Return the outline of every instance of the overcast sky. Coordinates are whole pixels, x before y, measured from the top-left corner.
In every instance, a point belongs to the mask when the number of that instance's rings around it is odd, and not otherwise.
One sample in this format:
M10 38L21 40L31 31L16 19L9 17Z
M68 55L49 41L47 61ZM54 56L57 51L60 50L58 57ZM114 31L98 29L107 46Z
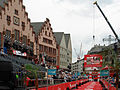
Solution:
M108 38L109 35L115 36L114 35L98 9L93 3L96 0L23 0L23 4L24 4L28 13L28 17L31 19L31 22L41 22L45 21L46 18L49 18L53 29L53 32L60 32L69 33L71 34L71 38L73 51L73 62L77 61L77 56L75 53L74 49L75 47L78 54L80 51L80 46L82 42L82 49L83 55L87 53L94 45L95 44L99 44L101 45L106 44L106 46L108 42L102 42L103 38ZM110 22L114 29L120 38L120 0L97 0L99 5L103 11ZM95 42L93 39L93 35L95 35Z

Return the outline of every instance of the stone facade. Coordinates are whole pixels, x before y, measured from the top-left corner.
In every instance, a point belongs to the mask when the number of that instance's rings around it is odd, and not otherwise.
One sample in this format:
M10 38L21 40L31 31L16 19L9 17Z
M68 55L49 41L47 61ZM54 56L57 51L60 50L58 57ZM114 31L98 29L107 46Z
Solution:
M70 34L63 34L65 35L65 39L67 51L67 61L68 65L72 63L72 47Z
M25 52L31 56L32 54L36 55L36 50L35 46L36 48L35 39L35 32L34 34L33 29L30 24L30 19L28 18L28 14L25 10L25 6L23 5L23 1L21 0L1 0L0 3L0 25L1 41L1 48L4 48L5 46L9 51L10 47L6 47L7 46L10 44L12 48L17 50L21 51L21 48L22 47L18 47L14 48L13 46L16 46L12 44L19 44L19 46L23 46L22 48L27 47L25 48L29 49L29 53L27 49ZM6 41L8 40L8 42L4 42ZM4 45L7 43L8 45ZM31 55L30 54L31 52Z
M58 56L57 60L57 62L58 60L57 65L59 65L61 69L68 69L68 65L72 63L72 54L71 43L70 34L66 34L66 37L64 33L65 32L54 32L54 36L55 35L58 47L57 50L57 54L60 54L56 56Z
M72 64L72 71L71 69L72 73L79 73L77 72L82 73L83 71L83 69L84 65L83 67L84 60L77 60L77 62L73 63Z
M53 31L51 26L50 21L47 17L46 20L47 21L41 22L32 22L31 25L32 25L36 35L37 41L36 43L37 45L36 49L37 47L37 53L36 51L39 60L40 60L41 63L42 61L42 56L46 57L45 58L45 61L48 66L52 66L50 65L55 66L56 66L56 40L53 34Z
M64 69L68 69L67 66L72 63L72 50L71 39L70 34L64 34L64 32L54 33L53 32L50 22L50 21L47 17L46 20L43 22L39 22L31 23L30 19L28 17L28 13L27 13L24 5L23 4L23 0L0 0L0 48L3 53L4 51L8 54L13 54L13 50L20 51L18 52L23 53L25 52L27 57L24 57L31 60L33 60L33 59L37 61L37 63L41 63L43 60L43 55L46 62L47 66L53 66L55 67L56 65Z

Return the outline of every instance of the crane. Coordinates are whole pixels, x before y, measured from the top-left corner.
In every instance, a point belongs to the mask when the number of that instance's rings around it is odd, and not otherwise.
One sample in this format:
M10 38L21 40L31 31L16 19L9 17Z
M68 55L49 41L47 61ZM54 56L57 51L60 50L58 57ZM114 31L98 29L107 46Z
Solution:
M117 34L116 33L110 23L105 15L97 3L97 0L96 2L92 3L96 5L102 14L104 18L108 24L115 36L118 41L119 44L120 42L120 41ZM119 68L116 68L116 90L118 90L119 77L118 72L119 72ZM115 46L114 46L117 51L117 45L115 43ZM118 59L117 60L118 62Z
M74 49L77 56L77 59L80 60L80 56L76 51L75 47Z
M102 14L104 18L108 24L112 31L119 43L120 43L120 41L118 37L118 36L110 23L105 15L102 10L99 6L96 0L93 4L96 5Z
M75 48L74 49L77 56L77 59L80 60L81 59L81 55L84 53L81 51L82 49L82 42L80 46L80 52L78 54Z

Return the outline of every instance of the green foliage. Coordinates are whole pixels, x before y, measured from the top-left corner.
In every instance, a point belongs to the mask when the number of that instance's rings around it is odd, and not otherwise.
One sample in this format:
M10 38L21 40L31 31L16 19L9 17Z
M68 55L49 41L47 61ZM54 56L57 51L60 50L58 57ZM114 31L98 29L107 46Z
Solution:
M42 79L45 75L44 76L44 72L40 72L40 66L38 66L31 64L26 64L25 66L25 70L27 70L27 73L26 73L28 77L33 78L31 79L36 78L37 78L37 77Z
M27 73L26 73L28 77L32 78L36 78L37 77L37 73L38 69L35 65L29 64L25 64L25 70L27 70Z
M120 62L118 62L117 58L117 54L115 52L112 48L113 47L108 47L106 48L105 48L103 52L101 54L103 57L103 65L101 66L105 67L106 65L111 66L115 68L120 68ZM113 63L109 63L113 61L115 63L111 64Z
M26 70L34 71L38 71L40 69L36 66L31 64L26 64L25 67Z

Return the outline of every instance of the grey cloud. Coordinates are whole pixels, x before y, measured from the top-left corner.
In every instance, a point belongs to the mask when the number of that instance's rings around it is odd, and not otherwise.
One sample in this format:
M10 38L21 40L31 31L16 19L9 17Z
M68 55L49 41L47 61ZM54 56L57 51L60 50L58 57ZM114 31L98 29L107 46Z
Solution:
M88 2L92 1L91 2L97 1L101 4L105 5L108 4L112 4L113 2L113 0L91 0L93 1L89 0L55 0L60 3L61 1L61 3L68 2L75 4L82 4Z
M113 0L98 0L97 2L102 5L108 5L113 3Z
M75 14L83 17L92 17L93 16L93 6L94 6L93 3L95 0L92 1L89 1L89 0L87 1L87 0L67 0L68 2L71 2L72 4L75 4L78 5L78 8L79 8L79 5L81 5L84 4L84 7L82 9L81 8L77 10L72 10L69 12L69 15L71 13L71 14ZM113 3L113 0L98 0L97 2L98 2L99 5L101 8L104 8L104 7ZM66 1L66 0L62 0L62 1ZM80 4L78 5L78 4Z
M89 2L89 0L54 0L55 2L60 3L65 3L66 2L71 3L76 5L83 4L87 2Z
M74 10L69 10L67 14L68 15L76 15L82 17L92 17L93 15L93 11L91 10L91 6L90 8L88 7L83 7L82 9ZM78 8L79 8L79 7L78 6Z

